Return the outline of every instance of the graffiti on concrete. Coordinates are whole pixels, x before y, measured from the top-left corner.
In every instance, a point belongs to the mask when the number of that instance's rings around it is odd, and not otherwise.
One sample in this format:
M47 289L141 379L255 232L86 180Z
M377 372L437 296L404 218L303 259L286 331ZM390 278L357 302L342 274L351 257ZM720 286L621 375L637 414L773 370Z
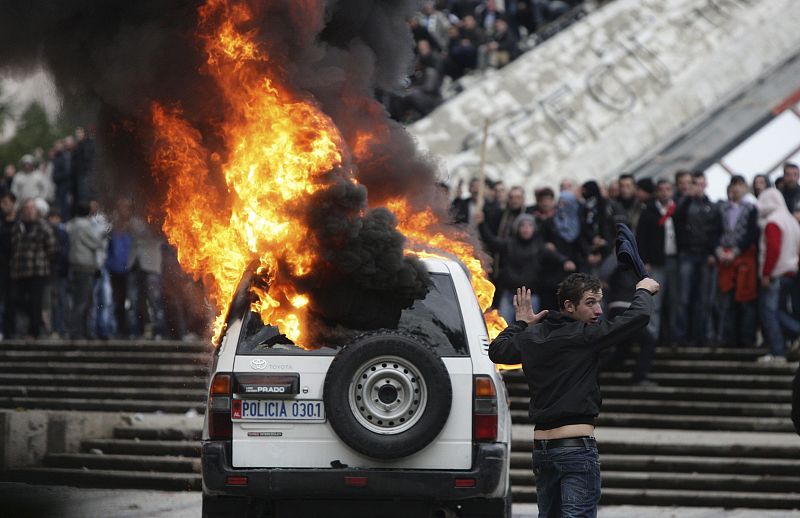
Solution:
M791 10L800 16L799 2L785 0L763 3L753 0L619 0L594 13L497 73L491 74L410 129L427 149L442 156L450 179L474 177L479 166L479 151L486 117L491 121L486 164L487 176L529 186L554 185L560 177L595 178L619 172L628 163L642 155L737 87L755 78L775 62L783 49L800 46L800 36L773 38L776 27L764 28L763 19ZM749 34L753 52L761 53L741 64L735 50L742 33ZM788 23L778 17L776 25Z

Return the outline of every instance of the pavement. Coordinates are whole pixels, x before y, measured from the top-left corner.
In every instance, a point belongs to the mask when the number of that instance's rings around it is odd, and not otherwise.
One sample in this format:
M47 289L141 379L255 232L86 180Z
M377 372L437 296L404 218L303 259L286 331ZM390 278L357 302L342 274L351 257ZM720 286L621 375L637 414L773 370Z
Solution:
M201 494L197 492L177 492L130 490L89 489L58 486L32 486L24 484L2 483L0 487L0 518L75 518L98 517L131 518L199 518L201 513ZM607 506L599 509L598 518L781 518L798 517L797 511L780 511L753 509L738 509L675 507ZM514 504L513 518L537 518L537 509L535 504Z

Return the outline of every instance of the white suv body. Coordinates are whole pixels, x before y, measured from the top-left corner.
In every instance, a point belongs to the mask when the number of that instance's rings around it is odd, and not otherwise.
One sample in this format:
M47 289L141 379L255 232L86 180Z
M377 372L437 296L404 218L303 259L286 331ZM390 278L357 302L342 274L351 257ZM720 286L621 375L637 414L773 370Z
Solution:
M432 513L449 516L504 516L510 512L509 468L511 421L503 379L487 356L489 340L483 316L464 268L457 262L441 259L423 260L433 282L427 297L405 312L397 328L363 335L344 348L322 348L316 351L259 342L275 340L249 309L246 278L239 290L240 303L232 304L227 330L215 355L203 439L204 516L224 516L255 508L268 514L281 500L314 499L327 502L328 515L333 516L331 501L415 501L428 504Z

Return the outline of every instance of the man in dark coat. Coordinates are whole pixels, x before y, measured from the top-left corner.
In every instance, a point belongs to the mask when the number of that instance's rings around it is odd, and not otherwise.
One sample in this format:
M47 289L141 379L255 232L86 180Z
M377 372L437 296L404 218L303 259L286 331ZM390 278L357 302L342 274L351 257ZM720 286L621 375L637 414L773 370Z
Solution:
M636 232L636 236L641 256L650 274L662 287L662 292L655 302L655 307L648 326L649 331L656 339L663 338L668 342L675 333L676 318L679 300L679 279L678 256L674 218L676 204L673 200L673 185L667 180L662 179L657 182L655 197L648 202L641 214ZM662 325L662 313L665 313L666 323Z
M722 231L720 213L717 207L705 194L706 181L702 172L694 172L692 176L692 195L683 199L675 211L676 239L678 245L681 295L679 312L676 327L677 335L675 339L688 345L706 345L708 331L707 327L713 278L716 273L716 260L715 251L719 243Z
M560 312L533 314L529 291L524 286L514 295L515 321L490 344L489 356L494 363L521 364L530 390L529 416L535 426L534 437L533 466L536 482L540 517L581 516L595 516L600 498L600 467L594 425L600 409L601 397L597 379L600 350L623 343L646 326L653 307L652 297L660 288L656 281L646 278L638 282L630 307L613 320L601 320L603 295L599 279L581 273L568 276L559 287L558 295Z
M10 258L11 296L10 304L4 316L4 336L13 337L16 330L16 312L21 309L25 311L28 321L28 330L25 338L39 338L42 327L42 308L45 289L52 270L52 261L58 250L56 240L51 227L39 213L34 200L28 199L22 203L20 220L13 226L11 238L12 253Z

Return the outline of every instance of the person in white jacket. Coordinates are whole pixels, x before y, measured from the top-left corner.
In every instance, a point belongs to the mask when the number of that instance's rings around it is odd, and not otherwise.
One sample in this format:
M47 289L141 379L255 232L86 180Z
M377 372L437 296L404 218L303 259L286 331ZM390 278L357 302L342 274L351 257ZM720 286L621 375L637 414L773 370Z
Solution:
M800 257L800 226L789 211L781 193L776 188L768 188L759 195L757 204L759 216L759 224L762 229L759 262L759 275L761 283L759 302L759 310L764 338L770 349L770 353L761 357L758 361L786 361L786 351L784 330L796 335L800 333L800 323L787 312L787 301L798 273L798 261Z

